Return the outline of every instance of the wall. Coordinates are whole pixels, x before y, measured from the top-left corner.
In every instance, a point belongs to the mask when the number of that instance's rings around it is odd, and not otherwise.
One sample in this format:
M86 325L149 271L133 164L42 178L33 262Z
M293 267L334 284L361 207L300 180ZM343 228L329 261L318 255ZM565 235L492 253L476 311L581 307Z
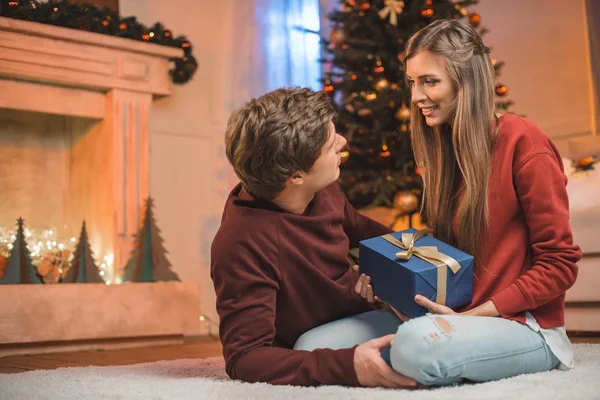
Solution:
M565 143L565 139L589 135L596 132L594 96L594 85L590 57L590 50L585 0L564 1L560 0L503 0L482 0L472 9L482 16L482 26L490 30L483 40L492 50L492 57L505 62L499 81L507 85L510 99L515 102L514 113L525 115L539 125L545 133L561 146Z
M155 101L152 106L150 150L150 190L156 201L156 218L169 253L168 257L176 271L183 280L199 282L201 287L201 309L210 320L217 321L214 309L214 296L208 268L210 244L219 225L222 208L230 187L229 170L224 158L223 135L229 110L224 99L228 80L226 68L229 50L229 19L233 13L233 0L224 0L220 2L183 0L169 2L157 0L120 0L120 14L124 16L135 15L141 23L149 25L159 21L176 35L186 35L194 47L193 54L198 61L199 67L192 81L182 86L175 86L172 96ZM198 325L200 333L216 333L216 326L207 320Z

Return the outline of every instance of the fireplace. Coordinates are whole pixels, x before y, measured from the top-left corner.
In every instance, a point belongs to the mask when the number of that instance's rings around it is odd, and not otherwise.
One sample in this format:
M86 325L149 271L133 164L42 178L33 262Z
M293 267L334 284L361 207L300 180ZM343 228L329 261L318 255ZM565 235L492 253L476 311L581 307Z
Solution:
M182 56L183 50L87 32L0 17L0 226L13 227L18 217L23 217L28 228L54 227L66 237L77 236L85 220L91 248L99 265L105 257L114 261L114 269L108 283L116 277L131 255L145 200L149 195L149 119L153 100L172 94L169 58ZM161 341L197 329L199 313L198 283L166 282L153 284L130 283L120 288L103 284L7 285L0 286L0 303L17 305L0 311L0 351L3 344L89 340L122 337L160 337ZM164 308L167 298L171 305L178 300L187 305L170 312ZM62 309L58 310L42 306L46 302L57 304L59 298ZM82 296L104 300L81 305ZM117 305L143 301L144 307L138 308ZM79 323L81 314L96 314L93 319ZM68 321L68 329L61 325Z
M84 219L88 228L91 246L96 255L113 255L116 268L124 266L130 255L133 243L132 235L139 229L143 201L149 194L149 162L148 123L152 100L170 94L169 58L181 56L183 50L90 33L0 17L0 143L3 156L0 162L0 178L3 182L0 200L0 225L13 226L17 217L22 216L29 227L54 226L68 236L76 236Z

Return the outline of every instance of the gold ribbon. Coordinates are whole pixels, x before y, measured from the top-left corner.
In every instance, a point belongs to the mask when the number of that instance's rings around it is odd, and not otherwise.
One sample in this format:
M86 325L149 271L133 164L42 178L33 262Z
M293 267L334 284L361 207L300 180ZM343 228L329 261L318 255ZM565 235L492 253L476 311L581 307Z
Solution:
M404 4L404 0L385 0L385 7L379 11L379 15L381 19L385 19L390 14L390 24L397 26L397 15L403 12Z
M434 231L430 229L421 229L414 235L411 233L403 233L400 241L389 234L382 236L383 239L396 246L405 250L396 253L396 260L408 260L414 255L436 266L437 268L437 286L436 303L445 305L447 292L447 266L455 274L460 270L461 266L456 260L449 256L438 251L437 246L416 246L415 244L421 237L429 235Z

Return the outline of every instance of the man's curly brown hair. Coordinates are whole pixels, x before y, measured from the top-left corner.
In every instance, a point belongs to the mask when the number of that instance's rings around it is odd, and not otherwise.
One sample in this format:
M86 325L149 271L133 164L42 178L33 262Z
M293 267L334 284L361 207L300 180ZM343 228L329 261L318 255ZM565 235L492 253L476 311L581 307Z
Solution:
M336 114L328 98L324 93L305 88L281 88L250 101L232 113L228 121L225 139L227 157L246 190L255 197L270 200L274 198L284 189L286 180L298 171L310 172L328 138L329 132L329 122L333 120Z

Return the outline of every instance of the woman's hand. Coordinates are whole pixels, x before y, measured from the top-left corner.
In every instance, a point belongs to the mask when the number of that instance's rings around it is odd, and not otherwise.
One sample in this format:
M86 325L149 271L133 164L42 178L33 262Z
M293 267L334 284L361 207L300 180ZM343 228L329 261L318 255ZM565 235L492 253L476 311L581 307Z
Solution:
M426 308L431 314L452 315L477 316L497 317L501 315L493 302L490 300L476 307L462 313L458 313L446 306L438 304L421 295L416 295L415 298L416 303Z
M425 307L429 312L433 314L450 315L457 314L455 311L448 307L434 302L421 295L415 295L415 302L419 305Z

